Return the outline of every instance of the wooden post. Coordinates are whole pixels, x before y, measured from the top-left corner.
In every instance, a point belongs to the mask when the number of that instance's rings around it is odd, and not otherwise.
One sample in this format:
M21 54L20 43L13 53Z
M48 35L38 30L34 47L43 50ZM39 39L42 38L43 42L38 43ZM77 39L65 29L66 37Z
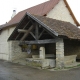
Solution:
M35 31L36 40L38 40L39 33L38 32L38 24L36 24L35 28L36 26Z
M58 43L57 41L56 44L56 67L59 68L64 68L64 44L63 39L59 39Z

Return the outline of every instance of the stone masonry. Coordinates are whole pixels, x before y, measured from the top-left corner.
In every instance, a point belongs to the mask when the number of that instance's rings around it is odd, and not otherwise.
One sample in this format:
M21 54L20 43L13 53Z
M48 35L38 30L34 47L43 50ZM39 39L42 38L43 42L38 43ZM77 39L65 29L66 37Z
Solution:
M56 44L56 67L59 68L63 68L64 66L64 44L63 39L59 39L58 43L57 41Z
M28 56L27 52L22 52L21 47L19 45L19 41L10 41L8 42L9 44L9 52L10 50L9 54L10 52L9 59L11 61L13 61L17 59L24 58L28 57L29 55Z

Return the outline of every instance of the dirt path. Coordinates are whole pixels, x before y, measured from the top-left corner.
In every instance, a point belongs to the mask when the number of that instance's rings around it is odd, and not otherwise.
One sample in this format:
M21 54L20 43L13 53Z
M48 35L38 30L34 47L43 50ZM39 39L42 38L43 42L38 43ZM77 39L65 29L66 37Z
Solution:
M23 66L18 64L15 64L0 60L0 80L80 80L80 68L75 69L67 71L53 71L41 70L27 66Z

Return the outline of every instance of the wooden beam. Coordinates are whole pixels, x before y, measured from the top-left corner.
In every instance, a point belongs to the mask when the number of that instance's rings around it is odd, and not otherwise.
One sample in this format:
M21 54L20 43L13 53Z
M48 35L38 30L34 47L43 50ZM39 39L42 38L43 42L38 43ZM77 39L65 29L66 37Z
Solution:
M18 28L18 32L25 33L29 30L19 29Z
M23 29L27 28L25 27L29 25L28 24L30 23L30 21L23 27Z
M35 39L36 41L36 39L35 35L31 32L30 33L33 37Z
M33 28L33 26L31 26L28 30L23 36L20 40L21 41L23 41L28 35Z
M23 33L29 32L27 31L29 30L18 29L18 32ZM35 35L31 32L29 33L34 37L32 38L36 39Z
M55 43L59 41L59 39L48 39L44 40L40 40L28 41L22 41L21 40L20 45L27 44L46 44L51 43Z
M40 34L38 38L39 39L42 35L45 30L43 28L43 30Z
M36 24L35 32L36 40L38 40L38 24Z
M50 34L50 32L56 36L58 36L58 33L54 30L53 30L48 26L35 17L29 13L27 12L28 17L29 16L41 25L46 29L49 31Z
M23 28L24 30L29 23L30 23L30 20ZM15 40L19 37L21 33L19 33L15 39Z

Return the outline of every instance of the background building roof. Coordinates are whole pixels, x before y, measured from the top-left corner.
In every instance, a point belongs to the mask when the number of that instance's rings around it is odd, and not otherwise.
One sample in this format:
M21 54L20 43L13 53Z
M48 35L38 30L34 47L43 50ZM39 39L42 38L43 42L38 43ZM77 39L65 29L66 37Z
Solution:
M45 2L36 6L29 8L20 12L11 19L8 23L3 25L2 28L15 24L19 23L21 19L22 19L26 12L28 12L32 14L38 15L42 15L42 16L47 14L52 8L54 8L59 1L60 0L52 0Z
M5 24L0 26L0 28L4 28L9 26L13 26L11 25L15 26L18 22L19 23L21 19L22 19L26 12L28 12L32 14L44 16L46 16L46 14L50 11L57 5L60 0L50 0L48 1L33 7L27 9L20 12L12 18L9 22ZM75 16L71 9L69 4L68 4L67 0L64 0L65 3L67 7L70 12L70 13L74 20L77 26L80 26L80 25Z

